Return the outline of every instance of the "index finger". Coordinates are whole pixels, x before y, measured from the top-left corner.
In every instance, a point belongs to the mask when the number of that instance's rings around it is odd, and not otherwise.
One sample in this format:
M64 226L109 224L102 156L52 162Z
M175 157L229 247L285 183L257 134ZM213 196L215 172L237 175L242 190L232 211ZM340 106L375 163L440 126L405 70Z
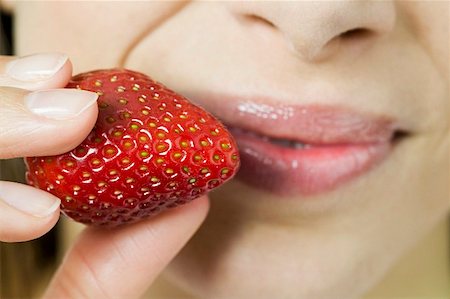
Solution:
M19 88L29 90L35 90L59 87L65 86L71 77L72 67L67 55L60 53L39 53L21 57L13 56L0 56L0 86L5 86Z

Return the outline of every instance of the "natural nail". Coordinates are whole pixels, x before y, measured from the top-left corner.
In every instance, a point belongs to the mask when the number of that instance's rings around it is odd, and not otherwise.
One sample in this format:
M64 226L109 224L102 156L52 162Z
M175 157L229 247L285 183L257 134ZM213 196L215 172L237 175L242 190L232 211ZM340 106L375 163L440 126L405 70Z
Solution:
M5 73L9 77L21 81L31 81L44 80L50 78L60 70L68 60L68 56L60 53L41 53L20 57L7 63Z
M41 190L39 190L29 186L18 186L20 183L6 182L0 182L0 200L12 207L27 214L38 217L47 217L56 211L60 205L60 200L52 195Z
M24 101L26 107L35 114L53 119L62 120L72 118L80 114L91 106L96 103L98 96L96 93L84 90L70 89L52 89L50 90L36 91L26 95Z

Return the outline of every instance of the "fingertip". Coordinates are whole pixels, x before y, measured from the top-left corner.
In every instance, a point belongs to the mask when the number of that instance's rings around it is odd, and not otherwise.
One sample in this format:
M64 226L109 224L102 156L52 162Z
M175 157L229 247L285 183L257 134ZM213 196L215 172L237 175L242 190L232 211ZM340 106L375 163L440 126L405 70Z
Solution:
M52 138L53 135L53 143L51 144L47 143L48 146L43 148L40 152L34 154L35 156L52 155L56 155L70 151L82 143L93 129L98 117L98 107L95 101L94 103L83 108L81 112L74 117L63 120L56 120L52 121L54 130L49 130L43 133L49 135L45 137ZM64 133L55 138L54 132L57 130L65 132ZM46 140L44 136L44 140Z
M33 124L41 124L41 130L36 131L36 142L33 146L35 152L31 154L36 156L61 154L70 150L82 143L94 126L98 118L97 94L89 91L73 89L50 89L33 92L25 96L24 104L34 115ZM57 132L64 132L64 134L57 134Z
M181 210L180 213L191 213L194 221L198 222L198 226L202 225L201 224L205 219L209 211L210 206L210 202L208 196L209 195L204 195L183 206L180 206L179 209Z
M4 99L0 103L0 110L4 110L7 117L0 121L0 125L5 129L0 134L4 146L0 147L0 158L6 158L41 156L61 154L70 150L81 144L91 131L98 117L97 94L89 91L70 89L49 89L28 93L21 89L9 88L3 88L0 92L4 94Z
M31 240L39 237L46 233L55 225L59 218L60 204L60 200L49 193L36 189L32 187L12 182L0 182L0 240L6 242L17 242Z
M48 215L43 217L34 216L10 207L1 202L0 203L0 207L2 210L0 214L0 241L5 242L20 242L32 240L40 237L52 229L58 221L60 213L59 212L59 207Z
M54 78L49 78L50 80L44 84L50 85L50 88L57 87L62 87L66 86L70 79L71 79L73 70L73 66L71 61L69 57L65 54L60 54L66 56L66 59L61 68L57 71L53 77Z
M58 221L60 216L59 209L58 210L43 218L41 217L34 217L25 221L19 225L17 225L6 234L6 240L1 241L8 242L21 242L33 240L41 237L47 233L56 225Z
M72 65L67 55L63 53L53 52L47 53L38 53L20 57L8 56L2 56L0 60L0 82L2 86L14 87L29 90L34 90L61 87L65 86L71 77L72 71Z

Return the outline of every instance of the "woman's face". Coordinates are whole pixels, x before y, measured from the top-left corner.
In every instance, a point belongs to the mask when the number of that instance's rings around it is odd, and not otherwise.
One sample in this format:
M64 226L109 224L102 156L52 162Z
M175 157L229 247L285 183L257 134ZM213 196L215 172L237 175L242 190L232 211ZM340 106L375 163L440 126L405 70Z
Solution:
M449 209L449 12L447 2L373 1L375 2L226 2L72 3L52 2L16 4L17 50L21 55L39 51L60 51L70 54L76 72L99 68L121 66L147 73L211 111L228 124L236 136L242 155L241 171L237 178L211 195L212 209L203 226L167 270L167 277L177 285L191 293L204 298L349 298L362 293L373 285L402 253L429 230L437 221L444 218Z

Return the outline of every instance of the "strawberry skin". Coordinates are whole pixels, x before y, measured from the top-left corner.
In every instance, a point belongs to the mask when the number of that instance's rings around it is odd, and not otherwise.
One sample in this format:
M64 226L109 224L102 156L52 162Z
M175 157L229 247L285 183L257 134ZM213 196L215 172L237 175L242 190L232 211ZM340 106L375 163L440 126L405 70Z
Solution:
M28 170L26 176L29 184L49 192L60 198L63 213L79 222L110 227L132 222L158 213L162 211L188 202L229 180L236 172L239 166L239 157L236 144L231 135L221 123L207 112L191 103L187 99L141 73L123 69L110 69L88 72L73 77L66 88L75 88L97 92L99 112L96 124L91 132L81 144L71 151L57 156L31 157L25 159Z

